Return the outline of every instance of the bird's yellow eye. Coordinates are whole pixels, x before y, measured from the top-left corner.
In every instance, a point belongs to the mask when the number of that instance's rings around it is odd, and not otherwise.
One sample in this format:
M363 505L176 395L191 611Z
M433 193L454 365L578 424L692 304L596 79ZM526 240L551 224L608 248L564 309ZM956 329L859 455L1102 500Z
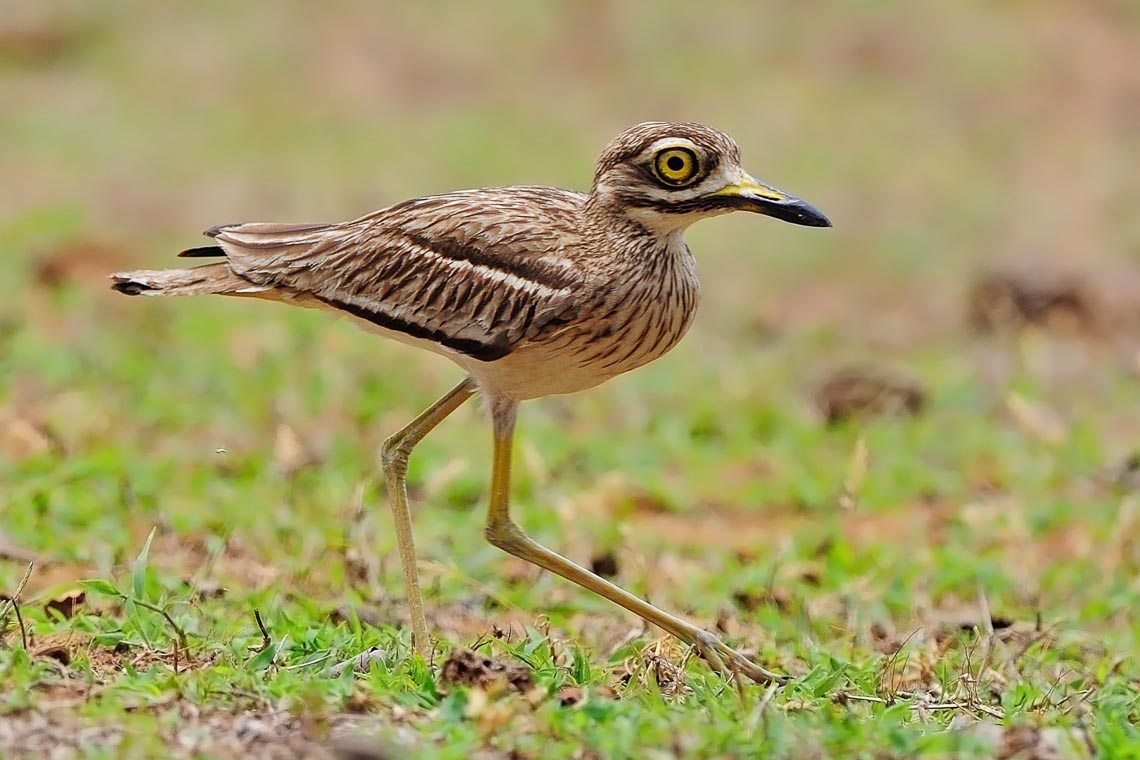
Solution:
M687 148L668 148L657 153L654 162L654 169L657 176L663 183L676 187L684 186L692 181L698 173L698 162L695 153Z

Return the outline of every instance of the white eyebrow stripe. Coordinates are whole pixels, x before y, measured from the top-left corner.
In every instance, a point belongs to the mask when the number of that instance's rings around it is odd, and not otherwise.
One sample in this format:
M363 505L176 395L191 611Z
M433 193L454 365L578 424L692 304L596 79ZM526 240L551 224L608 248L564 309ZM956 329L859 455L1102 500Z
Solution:
M478 277L505 285L511 288L537 293L547 296L566 294L570 292L570 288L553 288L542 283L522 277L513 273L501 270L485 264L450 258L424 245L407 241L401 247L403 253L415 255L441 264L456 272L470 273Z

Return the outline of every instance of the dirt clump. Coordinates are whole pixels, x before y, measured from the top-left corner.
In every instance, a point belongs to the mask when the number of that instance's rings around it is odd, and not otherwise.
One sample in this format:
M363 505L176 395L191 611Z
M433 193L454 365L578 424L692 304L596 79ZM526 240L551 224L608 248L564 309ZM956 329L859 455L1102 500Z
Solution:
M922 412L927 402L926 392L916 381L897 372L870 366L842 368L830 374L818 386L814 394L815 405L828 424L837 424L848 419L864 419L895 414L916 415Z
M457 649L452 652L441 667L438 684L441 691L448 691L455 687L464 687L493 690L503 687L524 694L536 688L531 671L523 665L503 659L484 656L470 649Z

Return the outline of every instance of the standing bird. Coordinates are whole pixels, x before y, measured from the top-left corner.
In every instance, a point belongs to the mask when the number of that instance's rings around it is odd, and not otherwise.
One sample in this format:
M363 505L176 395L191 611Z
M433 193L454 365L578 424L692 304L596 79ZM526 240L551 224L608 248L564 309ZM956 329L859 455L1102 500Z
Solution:
M381 456L406 584L415 649L425 655L428 643L405 480L408 458L416 443L477 392L486 398L493 427L493 462L485 535L491 544L603 596L691 645L714 669L762 682L783 680L703 630L652 605L532 540L512 520L508 509L512 442L518 405L523 400L586 389L661 357L683 337L697 312L699 286L693 257L682 234L695 221L741 209L802 225L826 228L831 222L813 206L754 179L741 166L738 146L727 134L702 124L647 122L626 129L607 145L598 160L590 194L537 185L465 190L404 201L352 221L329 224L242 223L215 227L205 232L216 244L187 250L179 255L223 259L191 269L122 272L111 275L114 289L125 294L168 296L215 294L262 298L347 314L363 328L448 357L466 372L465 379L382 445Z

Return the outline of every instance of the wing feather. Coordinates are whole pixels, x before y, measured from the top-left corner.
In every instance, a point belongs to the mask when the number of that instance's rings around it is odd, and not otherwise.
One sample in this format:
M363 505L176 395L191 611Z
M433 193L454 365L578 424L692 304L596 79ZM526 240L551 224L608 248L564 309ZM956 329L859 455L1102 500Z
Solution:
M577 213L586 196L547 188L516 187L465 191L411 200L347 223L290 225L259 223L219 226L207 232L224 251L232 270L254 284L301 293L380 326L435 343L486 362L503 357L553 323L563 322L577 307L583 272L568 252L578 249Z

